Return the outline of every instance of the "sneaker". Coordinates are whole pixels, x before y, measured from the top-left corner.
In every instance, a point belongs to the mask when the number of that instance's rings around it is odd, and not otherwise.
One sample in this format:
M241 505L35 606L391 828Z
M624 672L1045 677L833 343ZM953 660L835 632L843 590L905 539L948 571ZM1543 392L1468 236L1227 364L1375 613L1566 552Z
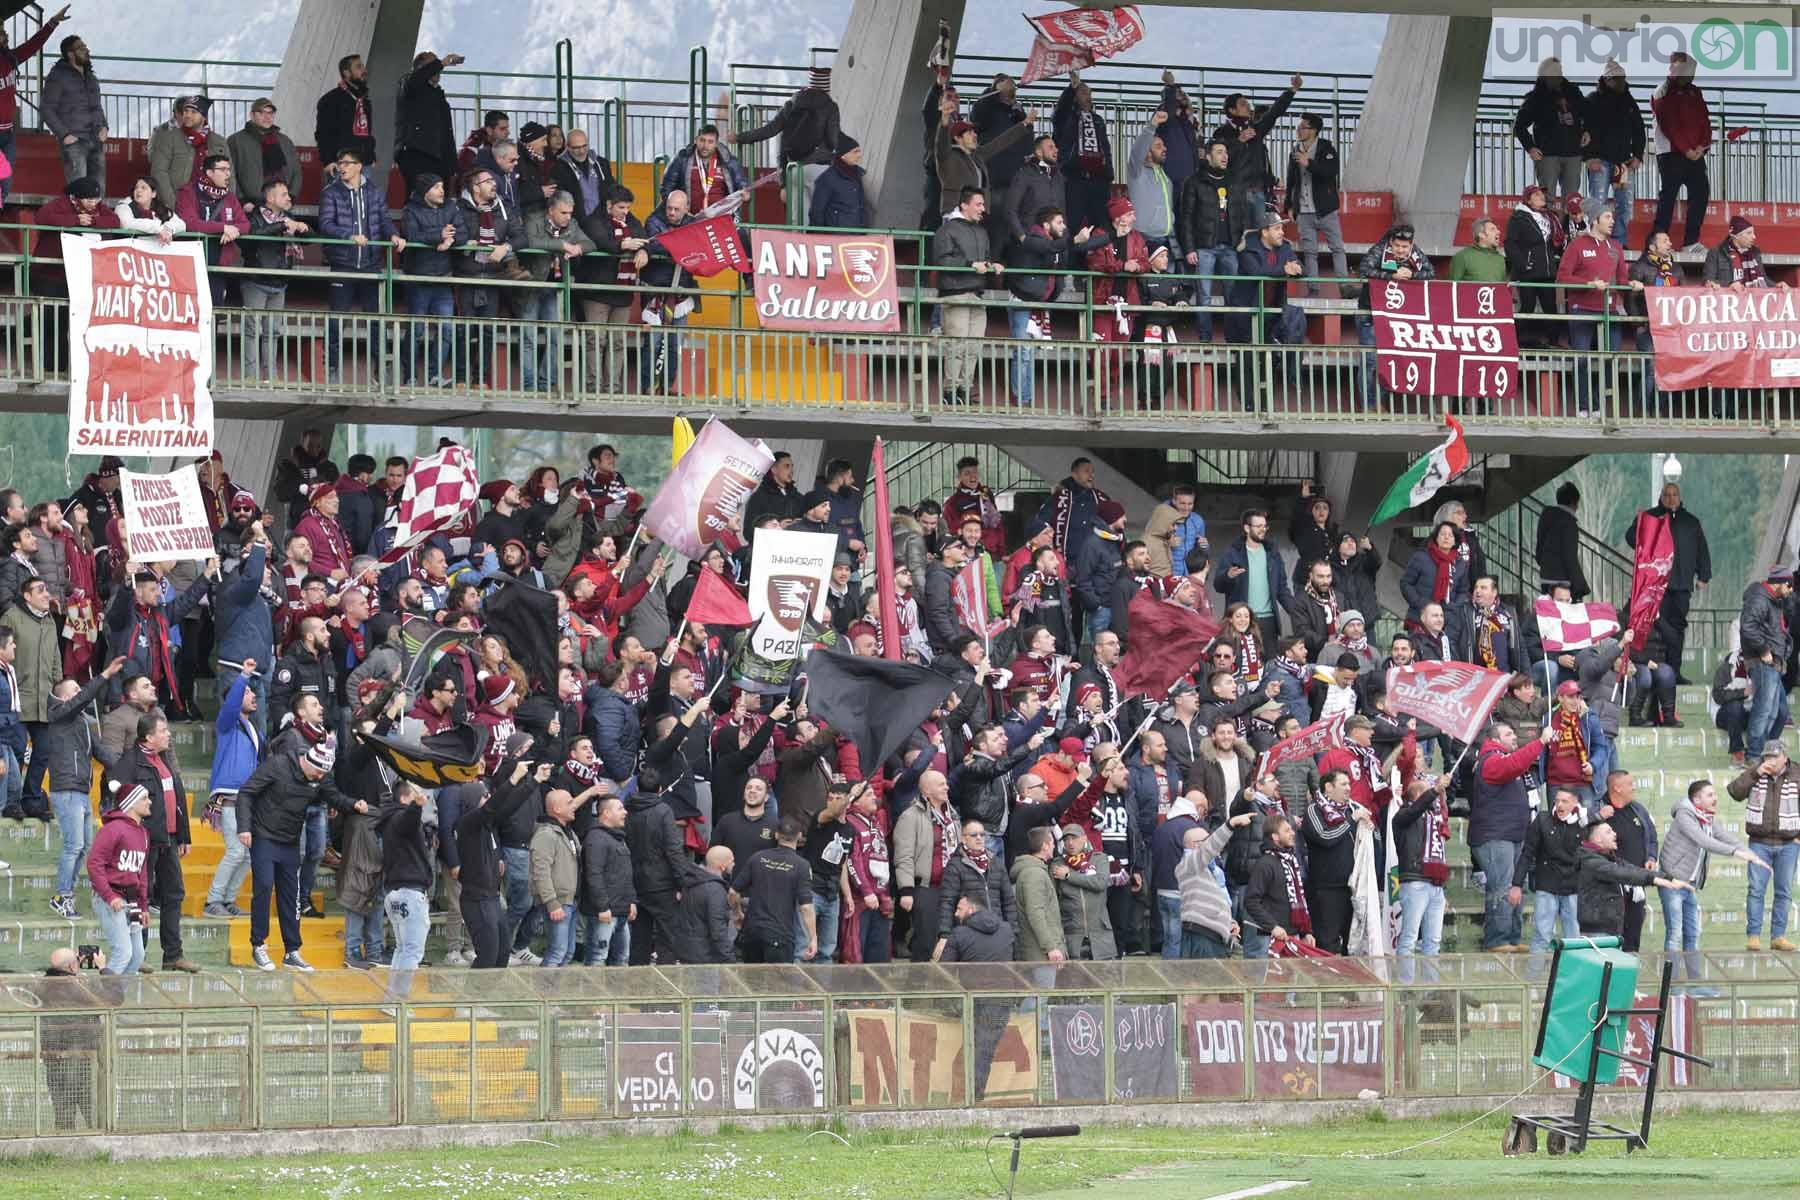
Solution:
M77 912L72 895L57 895L52 897L50 904L53 911L59 916L69 920L77 920Z
M1775 937L1770 944L1770 949L1777 952L1790 953L1796 951L1796 945L1786 937Z
M323 918L326 914L315 905L310 903L302 909L300 915L302 918L313 919Z
M512 965L528 966L540 964L541 959L527 948L516 950L510 955L510 961Z
M203 907L203 917L217 919L230 919L233 915L225 903L209 902Z
M345 962L346 968L364 971L371 970L373 963L359 955L347 955Z
M290 951L283 956L282 965L289 969L304 973L314 973L315 969L304 960L298 951Z
M266 972L271 972L275 970L275 965L265 946L259 944L252 947L252 956L254 965L260 970Z
M446 953L444 960L444 966L466 968L472 966L475 958L471 952L464 950L453 950Z
M234 918L248 917L249 913L234 902L229 902L224 907L229 915Z
M1756 935L1747 936L1745 947L1747 952L1761 952L1763 948L1760 937Z
M201 970L200 966L183 957L172 962L164 962L163 970L184 972L190 974L198 974Z

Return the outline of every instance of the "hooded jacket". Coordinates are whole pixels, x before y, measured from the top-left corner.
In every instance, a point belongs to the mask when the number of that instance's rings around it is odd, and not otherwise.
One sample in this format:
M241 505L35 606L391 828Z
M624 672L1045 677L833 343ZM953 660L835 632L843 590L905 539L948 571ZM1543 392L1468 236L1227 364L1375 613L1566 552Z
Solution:
M1709 853L1730 855L1746 848L1744 844L1730 837L1717 817L1702 823L1699 811L1687 796L1676 799L1670 826L1660 845L1658 860L1660 868L1672 878L1690 883L1697 889L1703 888L1707 880Z
M316 782L305 778L296 753L274 753L256 768L238 790L235 801L239 831L250 831L255 838L266 838L273 843L290 846L298 845L304 828L307 808L314 804L323 804L342 812L354 807L339 791L329 772Z
M639 897L676 891L683 887L681 880L692 865L686 853L683 835L664 796L657 793L636 792L626 800L627 815L624 833L633 869L635 891Z
M1529 741L1521 740L1517 749L1508 753L1497 739L1489 739L1480 748L1475 761L1474 788L1467 829L1467 843L1472 847L1491 841L1524 842L1532 815L1525 776L1538 767L1542 744L1535 738Z
M1527 282L1548 282L1555 278L1555 259L1550 246L1548 209L1537 212L1546 221L1542 226L1528 204L1522 202L1513 210L1506 223L1503 245L1509 269L1514 279Z
M1652 96L1652 107L1656 124L1654 149L1657 154L1684 154L1691 150L1709 148L1713 138L1713 125L1708 104L1701 90L1695 85L1691 76L1684 79L1677 75L1678 65L1672 63L1670 74Z
M529 777L515 785L510 783L511 764L506 762L494 776L486 803L475 807L467 798L453 825L459 880L464 900L483 900L499 898L501 885L499 830L537 789Z
M1018 956L1021 961L1045 961L1052 950L1068 955L1056 882L1052 879L1047 862L1034 855L1026 855L1014 861L1010 872L1018 913Z
M68 135L93 136L108 125L100 85L91 65L78 69L64 57L51 66L45 76L37 107L44 126L60 141Z
M103 813L101 827L89 851L87 866L88 878L94 894L101 902L109 904L115 899L122 899L130 906L145 912L148 903L149 881L147 869L148 835L145 827L117 809L109 809Z
M682 896L676 918L669 936L678 961L687 964L725 964L735 960L735 935L732 927L725 879L704 868L688 864L680 875Z
M1513 134L1524 151L1540 150L1545 157L1584 157L1581 135L1586 131L1586 101L1575 84L1563 77L1551 79L1540 77L1523 101L1514 123Z
M1646 134L1642 109L1627 84L1616 90L1607 87L1604 78L1586 98L1586 122L1591 141L1581 152L1585 158L1596 158L1615 166L1635 159L1642 160L1646 150Z
M797 162L817 165L827 163L841 139L839 106L826 89L807 87L796 92L768 122L752 130L738 133L735 140L737 145L763 142L779 134L778 161L781 167Z
M172 118L157 126L152 133L148 146L149 174L155 186L158 199L167 210L176 211L178 193L195 178L197 164L207 156L217 155L229 157L226 141L220 134L208 129L203 150L197 151L189 141L186 131Z
M991 910L983 909L971 914L967 920L959 923L946 935L944 949L940 957L940 962L1007 962L1013 960L1014 931L1012 925ZM949 916L953 919L953 903Z

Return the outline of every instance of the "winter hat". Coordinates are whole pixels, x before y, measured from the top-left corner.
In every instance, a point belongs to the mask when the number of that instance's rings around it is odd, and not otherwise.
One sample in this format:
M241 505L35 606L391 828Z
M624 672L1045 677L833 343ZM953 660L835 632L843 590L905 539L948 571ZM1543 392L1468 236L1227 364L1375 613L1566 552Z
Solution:
M1626 73L1623 67L1615 60L1609 59L1601 73L1601 79L1613 78L1622 79L1626 78Z
M1534 193L1544 195L1544 188L1537 184L1533 183L1527 185L1523 190L1521 194L1521 202L1529 204Z
M1779 738L1767 740L1762 750L1760 757L1765 759L1774 757L1785 756L1787 752L1785 745Z
M508 547L517 545L528 561L529 557L529 549L524 541L519 538L509 538L502 544L501 549L503 551Z
M809 70L809 87L823 91L829 91L832 71L830 67L814 67Z
M1560 683L1556 690L1556 696L1560 697L1580 695L1580 686L1576 681L1570 680Z
M209 98L202 94L191 94L177 97L174 108L177 113L184 111L191 110L205 114L210 110L211 102Z
M503 478L490 481L482 485L478 493L478 499L492 503L498 503L513 485L512 480Z
M1098 518L1103 524L1110 526L1125 518L1126 511L1123 505L1115 500L1109 498L1099 502L1096 509Z
M951 125L948 132L952 140L960 138L963 134L976 131L973 124L965 120L958 120Z
M823 488L815 488L804 496L801 505L801 512L805 513L820 505L829 504L831 499L831 494Z
M1572 215L1580 215L1583 210L1583 199L1578 193L1571 193L1564 198L1565 210Z
M860 148L860 143L848 134L840 134L835 152L837 156L842 157Z
M117 478L123 465L121 459L115 456L105 456L100 460L96 473L96 478Z
M1733 215L1729 222L1729 232L1733 235L1741 234L1753 228L1753 223L1742 215Z
M228 511L239 511L248 510L254 512L259 510L260 506L254 494L247 489L239 488L234 493L228 507Z
M1793 583L1795 579L1795 572L1792 568L1779 566L1770 570L1766 580L1771 583Z
M365 678L358 686L356 692L356 700L359 705L365 705L372 701L385 685L385 681L378 678Z
M1126 196L1116 196L1108 201L1106 208L1108 220L1116 221L1125 215L1135 213L1135 208Z
M519 141L521 145L526 145L539 139L547 137L547 128L542 124L534 121L525 123L519 133Z
M1034 515L1024 526L1024 538L1028 542L1050 528L1048 522Z
M481 691L484 702L491 707L503 702L515 693L517 687L510 675L499 673L488 676L481 681Z
M98 199L101 195L101 187L97 180L90 177L85 176L66 183L65 194L72 199Z
M1258 225L1258 230L1273 227L1280 227L1285 225L1285 220L1279 212L1272 208L1265 208Z
M146 787L141 784L132 784L128 786L116 780L109 784L110 794L107 798L107 811L124 811L141 799L146 801L150 799L150 795Z
M1104 695L1099 685L1088 681L1075 689L1074 701L1077 706L1082 704L1091 696Z
M1339 615L1338 626L1340 630L1353 621L1366 623L1363 615L1360 611L1353 609L1346 609Z
M303 757L305 761L321 771L329 772L335 765L336 753L334 745L328 740L315 744L308 749Z
M424 172L417 176L415 183L415 194L422 198L430 192L431 188L445 182L441 176L428 172Z
M1085 746L1082 739L1070 736L1061 738L1058 743L1058 751L1072 758L1081 758L1085 752Z

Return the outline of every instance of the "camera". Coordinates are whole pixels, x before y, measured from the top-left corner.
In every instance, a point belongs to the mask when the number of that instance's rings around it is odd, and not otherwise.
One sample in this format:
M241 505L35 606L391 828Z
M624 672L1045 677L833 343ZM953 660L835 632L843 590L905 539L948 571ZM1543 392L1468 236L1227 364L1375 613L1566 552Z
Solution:
M100 951L98 945L84 944L77 947L77 961L81 969L88 970L98 970L100 965L98 960Z

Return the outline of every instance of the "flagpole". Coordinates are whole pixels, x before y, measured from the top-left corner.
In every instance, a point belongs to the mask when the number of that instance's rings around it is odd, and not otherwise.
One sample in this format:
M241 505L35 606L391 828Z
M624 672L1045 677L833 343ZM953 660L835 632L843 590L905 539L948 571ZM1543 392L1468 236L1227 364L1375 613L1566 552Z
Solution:
M629 559L642 535L643 526L641 521L634 531L633 536L621 558L622 559ZM622 579L620 582L622 587Z
M729 677L731 673L727 666L727 669L722 670L719 679L715 681L706 694L706 698L710 701L720 687Z
M684 615L680 625L666 647L661 660L662 665L667 666L672 662L678 644L688 625L688 618Z

